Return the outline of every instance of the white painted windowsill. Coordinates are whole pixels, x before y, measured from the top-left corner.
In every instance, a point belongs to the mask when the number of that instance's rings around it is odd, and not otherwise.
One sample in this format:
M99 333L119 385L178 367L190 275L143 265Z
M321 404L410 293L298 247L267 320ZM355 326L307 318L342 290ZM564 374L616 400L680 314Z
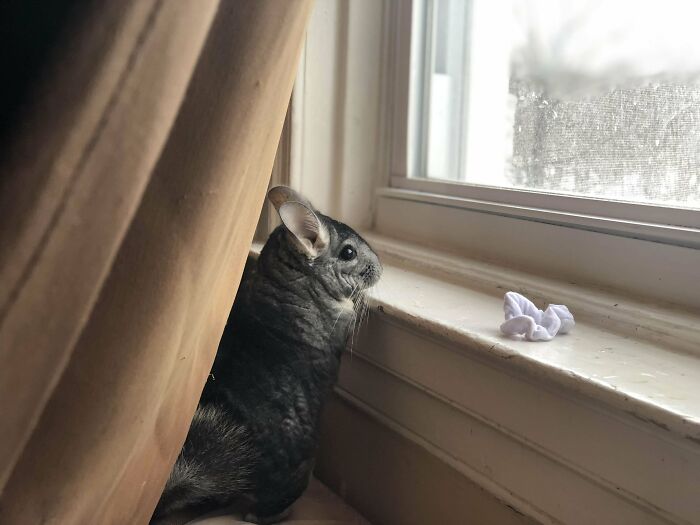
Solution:
M594 523L700 523L700 367L700 319L691 312L647 304L450 255L371 233L364 235L381 257L385 273L370 297L373 313L343 363L337 392L350 403L427 450L510 505L541 523L589 524ZM528 295L541 309L549 302L569 305L578 323L572 333L537 343L507 338L498 331L503 318L503 294L510 289Z
M446 339L472 352L511 361L511 365L616 407L672 433L700 444L700 355L691 353L690 347L700 348L700 318L681 311L665 310L647 305L633 305L623 299L560 284L561 294L556 293L557 283L480 263L412 246L407 243L369 234L368 241L381 253L385 269L380 285L371 294L371 302L381 312L426 334ZM499 326L504 321L503 294L510 290L523 292L542 309L549 303L568 304L578 323L572 333L558 336L548 342L533 342L507 337L500 333ZM492 269L482 282L462 282L466 279L477 280L485 267ZM550 296L543 302L541 290L545 281ZM576 299L568 300L572 294L579 294ZM626 315L633 316L628 320L618 318Z

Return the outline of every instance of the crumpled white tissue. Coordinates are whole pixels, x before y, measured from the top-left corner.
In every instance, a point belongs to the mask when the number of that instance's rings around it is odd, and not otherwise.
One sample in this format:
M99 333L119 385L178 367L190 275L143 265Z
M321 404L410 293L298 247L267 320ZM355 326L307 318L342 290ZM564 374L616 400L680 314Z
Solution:
M521 294L510 291L505 294L504 301L505 322L500 327L501 332L508 336L521 335L530 341L549 341L558 334L564 334L570 332L575 325L574 317L565 305L549 304L545 311L538 309L531 301Z

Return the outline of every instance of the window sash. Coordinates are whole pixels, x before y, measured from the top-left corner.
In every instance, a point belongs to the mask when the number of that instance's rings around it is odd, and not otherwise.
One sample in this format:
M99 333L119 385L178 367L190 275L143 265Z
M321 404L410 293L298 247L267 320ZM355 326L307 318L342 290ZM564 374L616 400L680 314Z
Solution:
M531 219L541 209L540 219L546 222L552 219L552 212L559 212L556 224L582 227L580 216L595 217L597 221L584 221L587 227L610 233L617 233L689 247L700 247L700 211L656 204L640 203L532 190L483 186L469 183L427 178L426 164L426 141L422 138L421 130L427 119L425 100L429 97L429 81L425 61L430 59L422 50L427 39L431 38L429 29L432 25L430 18L434 12L434 1L391 0L388 29L391 45L388 51L390 62L395 64L389 88L389 100L394 100L390 122L391 146L389 187L426 194L443 195L450 198L489 202L512 207L530 208L522 217ZM462 169L497 170L502 168L503 163L499 161L489 166L487 160L493 153L483 151L483 145L493 139L482 132L469 143L469 129L479 124L471 114L463 142L467 160L461 163ZM518 209L509 208L508 213L518 214Z

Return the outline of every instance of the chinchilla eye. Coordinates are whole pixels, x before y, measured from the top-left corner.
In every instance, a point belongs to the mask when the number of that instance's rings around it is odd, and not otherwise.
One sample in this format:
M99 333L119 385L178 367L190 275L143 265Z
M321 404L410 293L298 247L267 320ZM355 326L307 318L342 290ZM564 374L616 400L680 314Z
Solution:
M344 245L341 249L339 256L342 260L347 261L349 261L355 258L357 254L355 250L352 246L348 245Z

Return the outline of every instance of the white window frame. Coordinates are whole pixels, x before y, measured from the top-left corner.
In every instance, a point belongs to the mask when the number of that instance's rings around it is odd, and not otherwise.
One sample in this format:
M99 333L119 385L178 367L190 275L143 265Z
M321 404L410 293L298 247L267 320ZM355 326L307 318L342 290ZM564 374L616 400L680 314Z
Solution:
M526 190L498 188L411 177L420 167L411 144L418 144L418 122L411 121L417 102L414 87L424 80L418 78L420 53L411 53L412 46L423 44L414 40L414 0L389 0L387 57L395 66L386 88L386 100L393 102L386 118L391 147L388 181L377 193L377 206L373 224L380 233L400 237L513 265L516 260L519 267L555 274L569 280L580 280L599 286L615 286L621 273L626 273L619 288L626 292L652 299L678 303L691 307L700 307L700 294L697 273L691 269L700 267L700 211L663 206L539 192ZM532 242L532 252L520 243L516 254L509 246L508 228L522 228L531 236L548 236L549 244L574 254L555 264L549 264L546 255L541 253L542 243ZM628 250L632 240L634 257L620 258L608 266L598 268L600 279L586 271L609 255L611 236ZM471 231L474 214L479 214L481 234ZM490 217L495 225L491 232L497 239L484 239ZM457 219L464 236L454 231ZM431 213L412 212L430 206ZM421 217L421 225L411 221L412 217ZM652 282L663 282L663 286L648 286ZM572 229L586 234L572 236ZM399 212L403 217L391 217Z

